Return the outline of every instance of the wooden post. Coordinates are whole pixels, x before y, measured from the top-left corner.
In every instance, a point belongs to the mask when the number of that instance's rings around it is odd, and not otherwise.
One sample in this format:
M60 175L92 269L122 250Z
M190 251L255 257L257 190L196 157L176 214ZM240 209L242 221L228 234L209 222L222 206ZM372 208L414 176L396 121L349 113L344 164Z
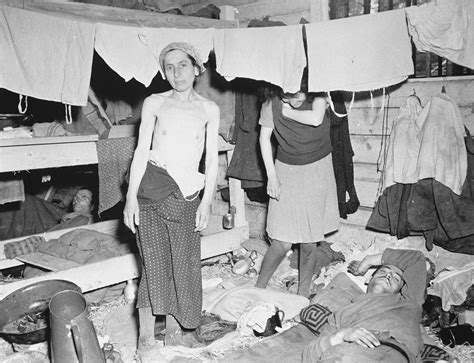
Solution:
M329 20L329 0L309 0L310 12L310 22L320 22Z
M239 227L247 225L245 214L245 198L243 189L241 187L241 183L239 179L229 178L229 191L230 205L236 207L236 213L234 217L234 227ZM227 165L229 166L233 154L233 150L229 150L227 153Z

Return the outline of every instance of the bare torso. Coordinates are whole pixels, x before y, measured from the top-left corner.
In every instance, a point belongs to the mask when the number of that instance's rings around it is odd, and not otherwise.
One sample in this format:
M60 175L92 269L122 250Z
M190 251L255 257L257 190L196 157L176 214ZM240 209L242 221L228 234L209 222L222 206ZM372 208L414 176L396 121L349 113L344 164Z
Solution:
M198 171L200 161L203 153L208 117L206 106L209 101L197 95L192 102L184 102L171 97L168 93L152 95L156 103L155 114L156 118L150 154L150 160L167 170L175 180L185 196L192 194L204 186L204 175Z

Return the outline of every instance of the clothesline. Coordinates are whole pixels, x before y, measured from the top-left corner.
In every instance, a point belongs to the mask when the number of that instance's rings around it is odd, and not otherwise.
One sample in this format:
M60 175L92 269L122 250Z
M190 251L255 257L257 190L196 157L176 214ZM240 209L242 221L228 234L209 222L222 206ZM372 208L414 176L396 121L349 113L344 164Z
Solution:
M66 20L57 16L1 5L0 22L0 47L4 50L0 56L0 64L3 70L0 80L0 86L22 95L74 105L86 105L91 73L93 50L97 52L111 68L127 81L133 78L148 87L160 69L157 59L162 48L171 41L186 41L195 45L205 62L213 49L216 56L216 71L228 80L238 77L265 81L279 86L286 92L295 92L299 90L303 69L308 65L309 91L314 92L341 90L354 92L375 90L402 82L414 72L410 35L419 50L432 52L474 69L474 25L467 20L474 17L474 2L462 0L440 0L433 3L398 10L309 24L262 28L215 29L185 29L134 27ZM307 55L304 50L303 25L307 35ZM440 31L448 27L450 32Z

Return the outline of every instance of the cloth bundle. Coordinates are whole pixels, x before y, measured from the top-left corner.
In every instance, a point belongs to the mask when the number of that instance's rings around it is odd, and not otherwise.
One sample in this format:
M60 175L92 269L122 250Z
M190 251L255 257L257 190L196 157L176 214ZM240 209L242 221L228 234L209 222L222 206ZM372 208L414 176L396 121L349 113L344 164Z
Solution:
M22 240L14 242L6 243L4 246L4 254L7 259L14 259L18 256L31 253L38 251L38 247L41 243L45 242L45 238L38 236L33 236Z

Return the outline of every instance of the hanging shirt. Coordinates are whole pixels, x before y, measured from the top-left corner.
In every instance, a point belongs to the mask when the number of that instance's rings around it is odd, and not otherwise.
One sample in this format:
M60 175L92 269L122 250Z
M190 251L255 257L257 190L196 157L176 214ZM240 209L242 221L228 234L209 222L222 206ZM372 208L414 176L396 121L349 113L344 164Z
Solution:
M467 155L464 138L464 130L463 119L458 106L448 95L440 93L432 97L423 109L414 120L410 117L406 118L410 113L407 109L409 104L402 107L399 116L393 126L389 143L389 152L387 164L385 171L385 188L396 183L410 184L426 178L433 178L448 187L459 196L467 174ZM399 154L399 150L404 150Z

